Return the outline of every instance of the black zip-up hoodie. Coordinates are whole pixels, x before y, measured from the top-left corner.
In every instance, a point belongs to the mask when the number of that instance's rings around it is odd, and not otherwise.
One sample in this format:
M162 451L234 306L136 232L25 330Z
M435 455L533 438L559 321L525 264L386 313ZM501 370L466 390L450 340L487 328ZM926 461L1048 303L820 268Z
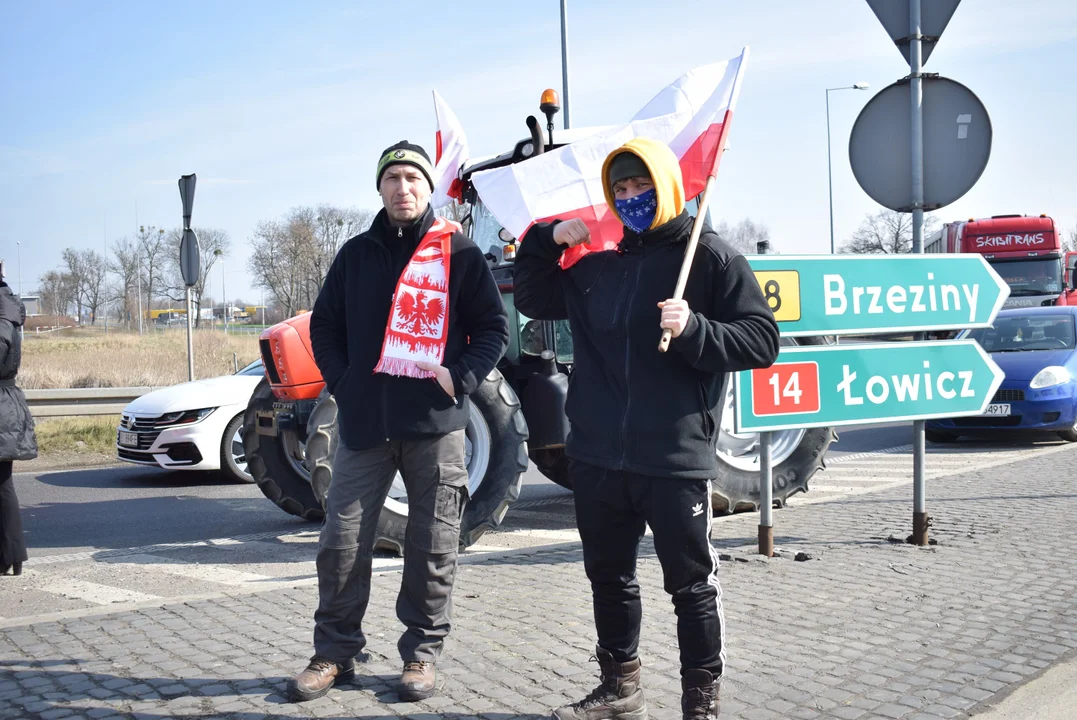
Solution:
M693 313L683 333L672 341L666 354L657 350L661 335L659 302L672 297L694 219L684 211L668 222L639 235L627 229L618 250L588 254L565 271L557 264L565 248L553 241L553 224L537 224L523 237L515 264L515 305L521 313L538 320L568 319L572 328L575 362L570 381L566 409L571 425L566 451L569 457L611 470L624 470L650 476L709 480L717 475L716 441L723 407L723 384L725 373L770 366L778 356L779 334L773 315L745 258L705 226L700 238L684 297Z
M388 439L406 439L443 434L466 427L468 414L467 395L474 391L495 366L508 346L508 320L503 301L481 250L462 233L453 234L451 246L447 345L443 363L450 371L456 392L456 403L434 380L391 376L373 371L379 360L396 284L409 259L436 218L430 208L411 227L392 227L385 210L380 211L369 230L347 241L333 261L311 315L310 335L316 363L328 388L338 401L338 425L343 443L353 450L368 449Z

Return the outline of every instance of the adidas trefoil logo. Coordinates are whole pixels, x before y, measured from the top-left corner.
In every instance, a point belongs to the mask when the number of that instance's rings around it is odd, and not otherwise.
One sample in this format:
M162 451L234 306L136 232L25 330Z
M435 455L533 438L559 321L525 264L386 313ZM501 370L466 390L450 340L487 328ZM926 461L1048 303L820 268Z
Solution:
M701 515L704 511L704 507L702 503L698 503L693 506L693 517Z

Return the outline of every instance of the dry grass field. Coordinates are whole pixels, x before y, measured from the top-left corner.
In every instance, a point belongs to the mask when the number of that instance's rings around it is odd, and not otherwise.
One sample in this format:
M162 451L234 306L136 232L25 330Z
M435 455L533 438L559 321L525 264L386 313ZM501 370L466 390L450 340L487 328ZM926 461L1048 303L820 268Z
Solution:
M35 429L40 455L73 454L87 458L101 456L113 459L115 454L117 419L113 417L79 417L75 418L50 418L35 422Z
M110 331L107 335L101 330L73 329L40 336L26 333L18 385L24 389L108 387L166 386L187 381L186 333L184 329L156 330L143 335L121 331ZM214 330L195 331L194 343L196 379L233 373L233 352L241 368L258 358L257 334L228 335Z

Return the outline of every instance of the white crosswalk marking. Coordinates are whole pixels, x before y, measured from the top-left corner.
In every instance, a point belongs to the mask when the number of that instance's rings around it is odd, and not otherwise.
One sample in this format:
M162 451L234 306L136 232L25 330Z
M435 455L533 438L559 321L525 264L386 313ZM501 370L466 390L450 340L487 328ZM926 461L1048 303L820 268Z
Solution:
M186 542L32 557L19 587L20 595L4 595L11 584L0 584L0 627L99 611L102 606L116 607L166 603L195 598L317 584L315 560L319 534L316 528L289 532L268 532ZM483 536L482 541L459 555L464 564L485 558L579 541L570 495L552 495L546 498L524 500L511 508L502 527ZM810 492L791 497L789 503L792 508L843 499L907 484L912 482L912 449L909 444L878 451L836 456L809 482ZM961 443L951 446L928 446L927 477L929 484L957 474L1004 465L1024 458L1075 449L1064 443L994 447L981 443ZM374 572L391 572L402 568L402 558L380 554L373 561Z
M912 483L913 454L911 445L903 445L882 450L841 456L828 460L826 469L816 474L809 483L808 494L794 496L788 501L791 506L808 505L831 501L844 497L859 495ZM1068 443L1030 445L1013 448L995 448L977 444L959 444L951 446L927 446L926 480L935 481L954 475L974 470L983 470L1014 462L1026 457L1064 451L1072 448Z
M97 605L110 605L116 603L132 603L149 601L162 598L158 596L133 591L118 587L71 578L59 578L44 585L41 589L47 592L71 599L80 600Z
M229 565L190 563L178 559L165 557L158 555L139 554L124 557L122 563L142 566L137 569L149 568L169 574L181 576L201 581L218 583L226 585L243 585L248 583L269 580L269 576L240 571Z

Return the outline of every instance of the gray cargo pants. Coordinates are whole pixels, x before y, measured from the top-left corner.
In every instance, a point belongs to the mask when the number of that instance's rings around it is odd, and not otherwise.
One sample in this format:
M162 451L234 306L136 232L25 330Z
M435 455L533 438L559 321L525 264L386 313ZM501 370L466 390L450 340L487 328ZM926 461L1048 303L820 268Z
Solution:
M319 606L315 614L314 646L317 654L343 664L358 654L367 644L361 625L369 602L373 549L379 515L398 468L407 488L409 512L405 541L402 583L396 604L397 616L406 629L397 645L402 660L436 661L450 628L451 598L458 550L461 516L468 497L468 478L464 458L464 430L440 436L416 440L390 441L370 450L353 451L340 444L335 454L333 479L328 492L326 513L316 562L319 584Z

